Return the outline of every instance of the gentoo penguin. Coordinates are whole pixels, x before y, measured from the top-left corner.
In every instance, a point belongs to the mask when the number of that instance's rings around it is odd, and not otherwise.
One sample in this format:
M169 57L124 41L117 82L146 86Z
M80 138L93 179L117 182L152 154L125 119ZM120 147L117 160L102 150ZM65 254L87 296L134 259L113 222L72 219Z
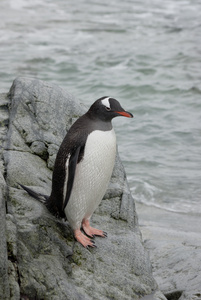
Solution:
M93 213L100 203L107 189L112 173L114 165L116 153L116 137L111 122L114 117L121 116L132 118L134 116L129 112L125 111L117 100L111 97L105 96L95 101L86 113L77 120L68 131L61 145L56 158L52 180L52 189L50 197L45 197L45 204L51 212L61 217L66 217L73 230L76 240L85 247L95 247L95 242L91 239L95 236L105 237L106 233L102 230L96 229L90 226L90 219ZM34 192L25 186L21 185L31 196L41 200L41 195Z

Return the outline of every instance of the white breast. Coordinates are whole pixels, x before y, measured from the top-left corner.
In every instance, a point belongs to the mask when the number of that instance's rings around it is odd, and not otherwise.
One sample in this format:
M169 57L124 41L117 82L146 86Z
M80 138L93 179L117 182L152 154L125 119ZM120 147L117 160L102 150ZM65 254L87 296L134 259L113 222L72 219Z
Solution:
M116 152L116 137L113 129L110 131L101 131L97 130L92 132L88 137L85 147L84 157L82 161L77 165L72 193L68 203L65 209L65 213L69 222L73 229L80 228L83 218L89 218L100 203L105 193L108 186L109 181L111 177L114 165Z

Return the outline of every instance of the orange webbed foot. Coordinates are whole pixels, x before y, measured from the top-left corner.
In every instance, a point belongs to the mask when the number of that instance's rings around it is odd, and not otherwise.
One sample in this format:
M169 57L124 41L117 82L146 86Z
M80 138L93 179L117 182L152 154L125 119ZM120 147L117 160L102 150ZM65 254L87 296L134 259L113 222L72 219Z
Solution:
M90 247L94 247L92 248L96 247L95 242L88 237L83 233L82 233L80 229L78 229L74 231L74 235L76 239L80 244L86 248Z
M107 237L107 233L101 230L94 228L90 226L89 220L83 220L82 225L82 227L85 233L90 237L98 236L103 237Z

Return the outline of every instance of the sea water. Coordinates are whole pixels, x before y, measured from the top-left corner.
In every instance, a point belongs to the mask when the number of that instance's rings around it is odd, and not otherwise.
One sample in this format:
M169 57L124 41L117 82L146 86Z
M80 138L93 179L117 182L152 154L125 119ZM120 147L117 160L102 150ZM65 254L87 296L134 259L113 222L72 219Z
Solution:
M134 119L118 118L113 122L117 135L120 155L125 166L131 191L136 201L179 212L201 213L201 0L195 0L139 0L112 1L56 0L0 0L0 92L8 92L14 78L18 76L33 77L55 83L79 98L87 107L99 97L107 95L118 99L124 108L134 114Z

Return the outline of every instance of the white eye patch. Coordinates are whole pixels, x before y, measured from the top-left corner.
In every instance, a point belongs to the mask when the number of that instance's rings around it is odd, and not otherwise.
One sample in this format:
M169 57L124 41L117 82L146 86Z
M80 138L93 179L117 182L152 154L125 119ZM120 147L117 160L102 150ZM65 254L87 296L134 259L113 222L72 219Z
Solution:
M112 108L110 106L110 102L109 101L110 97L106 97L108 98L103 98L105 99L101 100L102 104L108 108Z

